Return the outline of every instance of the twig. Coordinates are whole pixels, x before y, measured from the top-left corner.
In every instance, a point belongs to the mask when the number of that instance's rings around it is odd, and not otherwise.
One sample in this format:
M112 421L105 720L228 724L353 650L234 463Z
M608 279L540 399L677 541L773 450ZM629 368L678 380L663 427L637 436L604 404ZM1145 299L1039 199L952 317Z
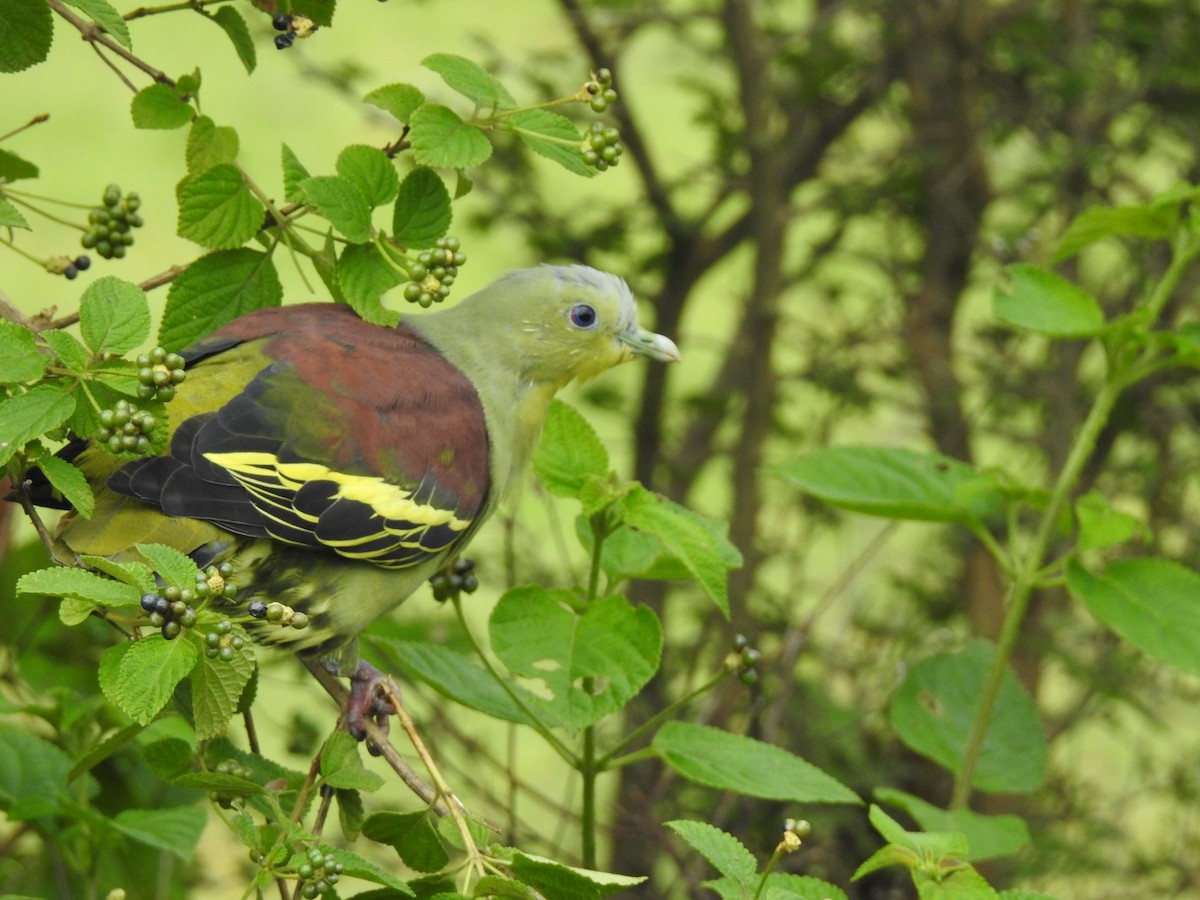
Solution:
M35 116L26 123L0 136L0 142L14 136L20 132L47 121L50 117L50 113L42 113Z
M364 723L368 738L379 751L382 757L396 773L408 788L414 792L422 801L433 806L434 811L440 815L449 815L449 810L445 805L438 802L437 792L423 781L409 765L390 742L387 734L377 725L368 719ZM348 692L338 679L318 664L305 661L305 665L340 708L344 709L349 698Z
M155 68L128 50L116 41L109 37L99 25L80 18L61 0L45 0L52 10L79 31L84 40L101 45L151 77L154 81L174 87L176 82L163 72ZM126 84L130 84L123 76Z

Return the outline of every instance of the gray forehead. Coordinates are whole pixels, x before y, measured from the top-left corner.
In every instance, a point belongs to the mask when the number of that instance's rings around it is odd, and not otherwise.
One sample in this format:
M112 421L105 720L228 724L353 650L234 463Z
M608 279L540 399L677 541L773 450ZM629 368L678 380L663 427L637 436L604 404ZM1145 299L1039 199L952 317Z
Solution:
M545 264L530 269L518 270L508 273L504 280L523 282L531 287L539 283L545 285L549 282L559 286L554 292L569 297L577 292L582 295L579 299L587 299L587 295L611 298L618 304L620 322L622 326L635 322L637 317L636 304L630 291L624 280L612 274L583 265L557 265Z

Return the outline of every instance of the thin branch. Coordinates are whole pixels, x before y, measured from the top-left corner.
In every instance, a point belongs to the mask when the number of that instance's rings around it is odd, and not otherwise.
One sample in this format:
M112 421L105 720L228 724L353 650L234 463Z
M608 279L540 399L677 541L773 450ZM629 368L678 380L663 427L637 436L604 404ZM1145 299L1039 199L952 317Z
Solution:
M111 38L98 24L86 20L78 16L61 0L45 0L52 10L79 31L84 40L101 45L148 75L156 82L174 87L176 82L163 72L155 68Z
M449 809L443 804L437 801L437 792L422 780L391 743L386 732L368 718L364 723L368 738L379 751L380 755L407 786L411 790L425 803L431 805L438 815L449 815ZM305 665L340 708L344 709L349 698L348 692L338 679L319 664L311 664L305 661Z

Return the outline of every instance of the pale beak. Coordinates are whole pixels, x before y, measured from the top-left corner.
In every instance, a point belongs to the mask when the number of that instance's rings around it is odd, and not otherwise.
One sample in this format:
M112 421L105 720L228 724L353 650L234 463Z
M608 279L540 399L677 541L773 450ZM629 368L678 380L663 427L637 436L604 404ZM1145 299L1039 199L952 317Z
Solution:
M660 362L679 362L681 358L678 348L671 339L643 328L639 328L634 332L628 332L620 336L620 340L624 343L635 353Z

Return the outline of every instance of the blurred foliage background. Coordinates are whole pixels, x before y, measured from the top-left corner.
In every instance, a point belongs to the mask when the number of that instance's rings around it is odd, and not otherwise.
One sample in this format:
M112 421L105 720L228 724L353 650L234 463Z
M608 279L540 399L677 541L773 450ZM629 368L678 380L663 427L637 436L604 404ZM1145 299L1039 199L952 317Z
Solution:
M992 323L987 302L1006 262L1044 262L1068 219L1090 205L1136 201L1200 174L1200 6L1168 0L741 0L344 3L332 27L278 55L261 21L260 68L247 79L225 41L181 44L173 15L137 22L138 53L176 72L204 69L204 112L239 127L246 170L275 174L281 141L326 169L347 141L384 145L393 135L357 98L385 81L435 81L417 62L431 52L463 52L506 81L552 96L602 64L613 69L622 100L612 110L627 149L620 167L586 183L516 150L484 171L457 209L454 229L472 255L456 289L463 295L508 266L573 259L622 274L683 352L683 366L629 369L574 394L630 474L680 502L724 520L747 561L731 581L732 623L686 590L639 584L635 596L662 615L669 637L663 670L629 712L648 719L683 685L716 668L739 632L764 652L756 688L730 682L707 700L699 718L788 747L865 794L885 783L944 805L950 779L896 740L886 708L906 669L927 655L996 634L1004 604L994 560L964 532L918 522L898 526L828 510L764 477L763 468L828 444L866 442L935 450L982 467L1002 467L1032 489L1057 467L1084 412L1095 363L1077 344L1017 335ZM1024 815L1035 838L1022 854L987 868L989 879L1073 897L1200 897L1197 682L1143 658L1051 589L1037 595L1017 652L1018 675L1041 709L1051 747L1051 775L1030 797L984 796L980 809ZM23 91L5 91L0 131L13 129L54 103L55 115L11 144L80 201L94 201L109 180L142 193L148 228L117 274L138 281L196 254L170 227L184 135L133 130L126 94L82 43L62 29L49 64L22 76ZM1140 551L1190 561L1197 557L1198 389L1188 375L1164 373L1126 395L1088 465L1086 479L1151 526ZM767 854L789 809L743 798L717 801L651 762L623 768L608 785L609 869L656 875L643 897L704 895L705 861L684 852L659 823L679 817L704 818ZM513 763L516 737L431 701L424 727L504 820L560 845L573 826L542 760ZM509 525L475 547L484 580L561 582L570 523L531 487ZM780 866L845 884L878 843L862 811L807 809L814 835ZM1109 240L1064 266L1116 314L1165 263L1155 252ZM3 291L25 311L73 304L78 288L2 253ZM271 669L281 697L277 739L304 748L303 726L320 715L286 668ZM879 872L847 888L853 898L906 897L903 873ZM447 618L418 598L389 627L438 635ZM1194 319L1194 304L1178 303L1168 320ZM284 273L290 299L305 299L304 286ZM1194 274L1176 296L1195 295Z

